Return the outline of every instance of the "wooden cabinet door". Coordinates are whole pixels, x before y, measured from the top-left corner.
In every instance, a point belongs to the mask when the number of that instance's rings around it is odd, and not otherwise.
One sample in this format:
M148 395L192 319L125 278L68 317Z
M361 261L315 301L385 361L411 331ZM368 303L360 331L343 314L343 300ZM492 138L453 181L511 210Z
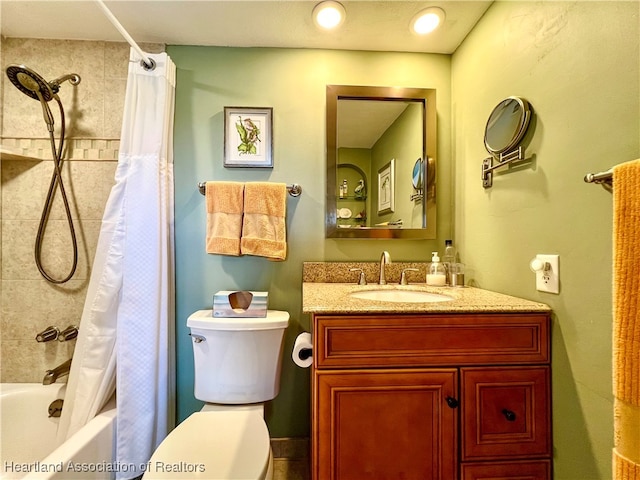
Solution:
M512 367L461 368L461 383L462 461L527 458L547 456L551 454L549 366L524 366Z
M380 370L315 370L314 375L314 391L312 453L313 476L314 480L451 480L457 478L457 369L414 369L396 370L384 369Z

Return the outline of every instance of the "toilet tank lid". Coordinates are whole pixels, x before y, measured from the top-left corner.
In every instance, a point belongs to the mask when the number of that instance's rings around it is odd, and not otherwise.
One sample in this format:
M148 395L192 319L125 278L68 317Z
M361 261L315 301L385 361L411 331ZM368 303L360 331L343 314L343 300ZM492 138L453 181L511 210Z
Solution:
M190 328L196 328L208 330L259 330L282 329L288 327L289 317L289 312L273 310L267 310L267 317L213 317L213 310L201 310L191 314L187 320L187 326Z

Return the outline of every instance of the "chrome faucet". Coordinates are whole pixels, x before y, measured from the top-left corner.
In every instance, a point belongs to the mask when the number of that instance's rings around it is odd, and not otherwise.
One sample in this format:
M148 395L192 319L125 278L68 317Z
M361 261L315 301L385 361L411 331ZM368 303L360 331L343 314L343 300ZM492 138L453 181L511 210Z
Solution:
M391 263L391 260L390 255L388 251L383 251L381 255L380 262L380 267L379 284L382 285L386 285L387 283L385 273L385 265Z
M59 377L67 375L69 373L71 364L71 358L60 365L51 370L47 370L43 379L43 385L49 385L55 383Z

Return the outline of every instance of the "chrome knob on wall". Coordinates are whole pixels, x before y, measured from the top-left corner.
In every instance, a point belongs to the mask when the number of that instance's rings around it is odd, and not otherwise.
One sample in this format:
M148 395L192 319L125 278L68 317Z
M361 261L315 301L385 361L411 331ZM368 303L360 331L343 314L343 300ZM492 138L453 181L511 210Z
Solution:
M76 326L70 325L72 326L69 326L59 333L58 337L58 341L62 342L71 340L77 337L78 335L78 327Z
M35 336L36 341L41 343L46 342L52 341L57 339L60 333L58 328L53 326L49 326L43 331L39 333Z

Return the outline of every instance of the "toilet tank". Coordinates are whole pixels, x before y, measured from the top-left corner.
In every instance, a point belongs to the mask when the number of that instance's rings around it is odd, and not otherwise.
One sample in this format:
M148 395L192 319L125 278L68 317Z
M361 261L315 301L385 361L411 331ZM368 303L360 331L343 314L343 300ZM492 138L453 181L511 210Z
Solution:
M284 333L289 321L289 313L280 311L269 310L266 317L256 318L227 318L213 317L212 310L201 310L191 315L186 322L190 329L194 356L195 380L194 393L196 398L204 402L228 404L239 404L263 402L275 398L279 391L281 364Z

